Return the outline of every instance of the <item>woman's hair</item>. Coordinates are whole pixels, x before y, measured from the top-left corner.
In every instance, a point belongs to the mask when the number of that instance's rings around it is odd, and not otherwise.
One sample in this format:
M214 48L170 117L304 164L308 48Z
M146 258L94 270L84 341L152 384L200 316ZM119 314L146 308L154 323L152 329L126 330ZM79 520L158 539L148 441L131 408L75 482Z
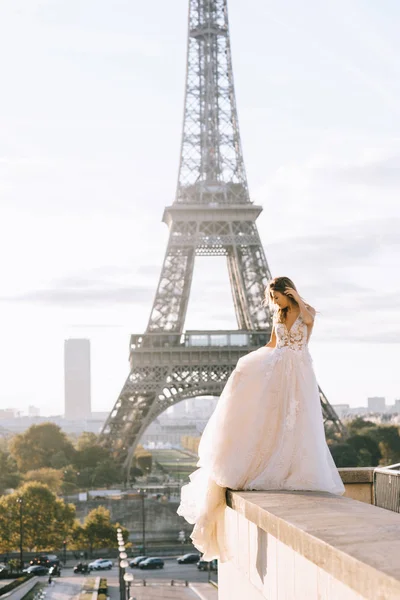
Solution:
M296 286L290 278L282 276L283 277L277 277L270 280L265 290L264 306L268 306L271 312L276 312L276 320L279 322L284 322L287 315L288 307L282 308L276 306L273 300L273 295L275 291L284 294L285 290L289 287L297 291ZM296 305L298 305L297 301L290 296L286 296ZM308 308L310 305L306 303L304 299L301 297Z

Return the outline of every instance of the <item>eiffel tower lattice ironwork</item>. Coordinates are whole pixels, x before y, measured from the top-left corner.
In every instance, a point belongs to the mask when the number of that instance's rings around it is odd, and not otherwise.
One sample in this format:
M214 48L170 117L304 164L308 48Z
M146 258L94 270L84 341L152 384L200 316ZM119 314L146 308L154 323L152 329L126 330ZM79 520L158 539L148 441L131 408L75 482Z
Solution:
M185 103L179 175L175 201L164 210L163 220L169 227L170 236L152 309L145 334L132 334L130 342L130 372L102 431L101 439L129 471L135 447L149 424L171 405L188 398L205 395L219 396L230 374L240 357L266 343L270 337L272 321L268 308L263 306L263 294L271 275L255 222L262 209L250 200L242 152L234 90L227 8L227 0L190 0ZM238 329L226 331L183 331L190 291L195 257L200 256L226 256ZM320 389L324 418L340 431L342 423Z

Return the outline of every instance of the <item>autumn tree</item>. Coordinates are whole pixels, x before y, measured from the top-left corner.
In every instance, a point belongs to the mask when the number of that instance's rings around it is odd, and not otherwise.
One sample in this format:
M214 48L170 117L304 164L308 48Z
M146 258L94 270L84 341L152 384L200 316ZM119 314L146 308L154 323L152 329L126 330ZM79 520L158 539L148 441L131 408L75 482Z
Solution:
M384 425L377 428L369 429L365 433L378 444L381 455L381 464L384 465L395 464L400 462L400 442L399 427L397 426Z
M14 436L10 443L10 453L17 463L19 471L24 473L28 471L40 469L46 467L54 467L53 460L57 456L57 463L64 461L66 465L73 462L75 451L73 446L59 426L49 422L37 425L33 425L25 432Z
M10 454L4 450L0 450L0 494L2 494L8 489L12 489L17 487L21 481L21 477L18 471L16 462Z
M64 476L62 471L57 469L49 468L43 468L35 470L29 471L24 475L24 481L34 481L42 483L48 486L51 491L57 494L61 491Z
M76 467L78 474L77 480L78 484L84 487L95 486L104 486L108 487L122 480L122 475L120 467L110 454L109 450L101 446L96 435L90 432L83 432L77 441L74 465Z
M62 546L63 539L67 539L75 520L75 505L67 504L56 496L46 485L36 482L30 482L23 485L18 491L0 498L0 551L7 551L10 544L14 549L18 548L20 515L22 519L24 549L32 551L41 551L51 548L58 548ZM18 501L22 499L22 504Z
M110 511L102 506L100 506L90 511L85 520L83 526L83 537L89 549L91 555L94 549L111 548L117 546L117 528L121 526L124 541L128 541L129 534L128 530L117 523L111 524Z

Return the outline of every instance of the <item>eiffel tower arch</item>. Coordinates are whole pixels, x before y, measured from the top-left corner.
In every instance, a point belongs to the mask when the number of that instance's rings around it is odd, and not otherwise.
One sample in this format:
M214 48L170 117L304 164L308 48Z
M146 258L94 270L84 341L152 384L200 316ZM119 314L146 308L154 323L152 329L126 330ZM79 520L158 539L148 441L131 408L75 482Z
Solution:
M153 420L169 407L185 399L205 395L219 396L239 358L269 341L272 328L272 314L263 305L264 289L272 278L255 221L263 209L250 200L242 152L235 97L228 21L227 0L190 0L185 103L178 183L174 203L164 209L163 220L169 228L169 239L153 304L145 333L132 335L130 341L130 372L101 433L101 440L129 472L134 451L143 433ZM184 326L196 256L225 256L228 270L237 325L235 330L184 330ZM320 396L324 419L340 431L343 426L320 388Z

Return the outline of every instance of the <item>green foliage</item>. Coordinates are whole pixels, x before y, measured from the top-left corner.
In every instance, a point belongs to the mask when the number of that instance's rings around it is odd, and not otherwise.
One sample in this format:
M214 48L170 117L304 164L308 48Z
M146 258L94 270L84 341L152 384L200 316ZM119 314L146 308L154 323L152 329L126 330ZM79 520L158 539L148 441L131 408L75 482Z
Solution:
M102 506L99 507L89 512L83 524L81 534L91 552L96 549L115 547L117 542L117 528L121 527L124 540L128 542L129 533L127 529L118 524L112 524L110 518L110 511Z
M152 457L151 453L146 453L148 454L141 454L137 456L136 457L136 465L143 473L148 472L150 472L152 468Z
M350 445L346 443L334 443L330 445L330 450L335 463L337 467L354 467L358 466L358 456L356 450Z
M85 431L80 435L77 441L76 446L77 450L80 451L87 449L85 448L90 448L94 446L98 445L98 437L95 433L91 432L87 432Z
M21 476L18 472L16 461L12 458L8 452L1 450L0 453L0 494L2 494L8 489L12 489L18 487L21 480Z
M70 460L70 457L66 455L65 451L64 450L60 450L60 451L56 453L52 456L50 460L51 466L55 469L61 469L69 464Z
M354 434L359 433L360 430L366 428L364 427L372 428L376 428L377 426L376 424L370 421L366 421L361 417L357 417L351 421L347 424L347 426L349 433Z
M25 481L35 481L47 485L52 492L57 493L61 491L63 479L63 472L52 468L43 468L27 472L24 477Z
M377 442L373 438L368 435L363 435L359 434L350 436L346 441L349 445L353 447L358 456L357 466L378 466L381 458L381 453ZM363 429L359 431L365 431Z
M77 442L77 448L74 463L78 473L77 480L78 485L84 487L96 486L101 487L105 486L108 487L121 481L123 477L120 467L110 455L110 451L99 445L98 438L95 434L88 432L84 432L79 438Z
M67 463L73 462L75 451L71 443L62 431L60 427L52 423L43 423L39 425L32 425L26 432L17 435L13 437L10 443L10 453L17 463L19 471L24 473L28 471L40 469L46 467L52 467L52 460L62 452L68 460Z
M7 552L17 548L19 544L19 534L20 514L22 518L24 548L31 551L41 551L51 548L57 548L61 547L63 540L68 538L75 519L75 505L67 504L56 496L45 484L34 482L29 482L12 494L0 498L0 552ZM22 497L22 509L20 513L21 504L17 500Z
M103 595L107 595L108 587L106 578L101 578L99 583L98 594L98 600L100 596L100 595L105 594Z
M383 465L395 464L400 462L400 441L399 428L396 426L384 425L376 428L366 430L366 434L375 441L376 441L379 446L380 452L382 457L380 463Z

